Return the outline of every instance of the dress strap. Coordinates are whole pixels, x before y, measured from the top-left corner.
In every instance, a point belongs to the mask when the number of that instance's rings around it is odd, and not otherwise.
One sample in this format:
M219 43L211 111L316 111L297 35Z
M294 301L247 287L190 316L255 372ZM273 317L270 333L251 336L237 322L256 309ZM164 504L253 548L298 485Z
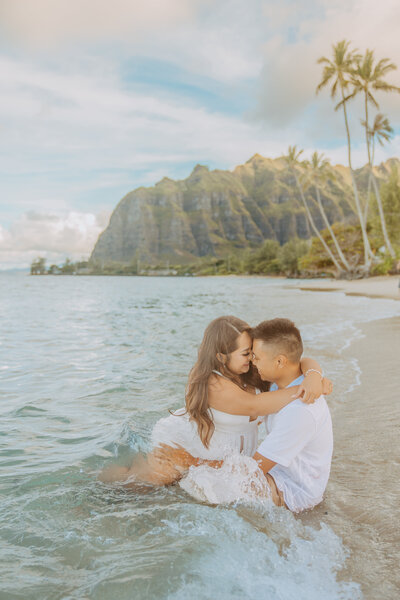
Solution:
M212 372L222 377L222 378L229 379L229 378L224 375L220 372L214 369L213 371L212 369Z
M223 378L227 379L228 381L232 381L232 380L224 375L220 372L216 370L212 370L212 372L222 377ZM244 383L243 386L245 388L248 386Z

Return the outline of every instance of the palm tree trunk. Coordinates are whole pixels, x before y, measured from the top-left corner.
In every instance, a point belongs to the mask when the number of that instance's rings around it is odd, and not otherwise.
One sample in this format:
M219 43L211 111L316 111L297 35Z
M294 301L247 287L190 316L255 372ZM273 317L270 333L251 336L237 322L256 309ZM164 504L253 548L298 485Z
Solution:
M370 262L370 258L372 255L372 253L363 219L356 181L354 175L352 167L351 158L351 145L349 128L346 108L346 104L344 101L344 92L342 84L341 89L342 96L346 130L348 146L348 159L354 194L355 198L355 202L361 229L364 249L364 258L365 268L369 270Z
M314 185L316 192L318 205L324 221L328 229L333 241L339 256L346 270L350 272L350 266L341 249L337 239L330 224L325 211L323 207L318 186Z
M370 147L369 133L369 128L368 117L369 119L368 110L368 101L367 94L368 93L364 92L365 98L365 105L366 125L365 127L366 131L366 142L367 146L368 164L371 165L371 156Z
M315 224L314 220L310 211L306 200L299 180L296 172L293 167L292 171L294 175L298 189L299 189L300 195L305 208L308 219L314 232L317 236L333 263L337 270L340 272L342 268L335 257L327 244L323 238Z
M371 190L372 176L371 171L370 171L368 179L368 183L367 196L366 203L364 209L364 225L365 229L367 227L368 217L370 198Z
M386 224L382 203L379 190L375 176L371 168L372 179L374 187L375 194L379 212L381 224L385 244L392 258L394 259L396 255L391 244L388 234Z
M368 103L368 99L366 91L364 89L365 114L365 123L366 141L367 149L368 165L372 170L373 159L371 155L371 142L369 134L369 124ZM364 210L364 225L365 231L367 228L368 216L370 199L371 189L371 170L370 172L368 180L367 196L365 205ZM373 259L372 251L370 251L371 258Z

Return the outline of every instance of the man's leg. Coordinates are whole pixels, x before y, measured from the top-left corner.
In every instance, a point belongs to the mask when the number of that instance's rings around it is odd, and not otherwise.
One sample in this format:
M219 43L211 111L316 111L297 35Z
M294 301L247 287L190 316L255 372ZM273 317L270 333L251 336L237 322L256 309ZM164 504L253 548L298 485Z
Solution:
M271 498L275 505L279 507L283 507L288 508L286 504L284 499L283 492L279 490L273 477L268 473L266 473L265 476L267 480L269 487L271 491Z

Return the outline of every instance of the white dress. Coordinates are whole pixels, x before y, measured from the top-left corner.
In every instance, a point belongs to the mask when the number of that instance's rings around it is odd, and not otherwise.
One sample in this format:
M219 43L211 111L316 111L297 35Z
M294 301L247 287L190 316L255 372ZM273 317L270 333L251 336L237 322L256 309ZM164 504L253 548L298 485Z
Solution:
M209 410L213 420L215 428L208 447L204 446L198 434L196 423L190 420L186 410L182 408L165 418L159 420L154 426L151 437L151 443L154 448L163 443L169 445L180 445L195 457L214 460L224 459L224 464L222 468L217 470L207 465L202 465L190 468L188 473L180 482L180 486L197 499L213 503L222 503L231 502L243 498L243 494L247 495L249 485L254 489L254 483L248 481L258 468L256 462L251 458L257 449L258 441L258 425L261 419L250 420L250 416L233 415L211 408ZM215 373L223 377L220 372Z
M205 459L221 459L229 453L241 454L252 456L257 449L258 435L258 419L251 421L248 416L234 415L210 408L211 413L215 428L208 447L204 446L198 434L197 424L189 419L185 409L181 408L165 418L160 419L154 426L151 437L151 443L154 448L163 443L169 445L179 445L186 449L193 456Z

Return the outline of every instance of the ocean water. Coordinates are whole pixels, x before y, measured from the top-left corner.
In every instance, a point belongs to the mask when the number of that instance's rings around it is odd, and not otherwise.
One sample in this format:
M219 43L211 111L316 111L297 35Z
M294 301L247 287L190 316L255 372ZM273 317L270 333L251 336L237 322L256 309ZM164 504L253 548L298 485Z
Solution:
M198 503L177 486L156 489L149 486L132 493L97 481L97 473L110 463L128 464L136 453L147 449L151 430L157 419L183 404L185 382L206 324L218 315L234 314L254 325L262 319L284 316L295 320L302 332L307 354L319 360L336 387L329 404L334 412L359 383L360 366L342 355L351 342L361 336L361 323L400 314L399 302L346 296L340 293L306 292L286 288L286 280L255 278L194 278L40 277L0 275L0 367L1 399L0 452L0 599L119 599L217 599L320 600L362 598L360 582L343 575L350 552L323 519L312 524L266 502L242 501L221 507Z

